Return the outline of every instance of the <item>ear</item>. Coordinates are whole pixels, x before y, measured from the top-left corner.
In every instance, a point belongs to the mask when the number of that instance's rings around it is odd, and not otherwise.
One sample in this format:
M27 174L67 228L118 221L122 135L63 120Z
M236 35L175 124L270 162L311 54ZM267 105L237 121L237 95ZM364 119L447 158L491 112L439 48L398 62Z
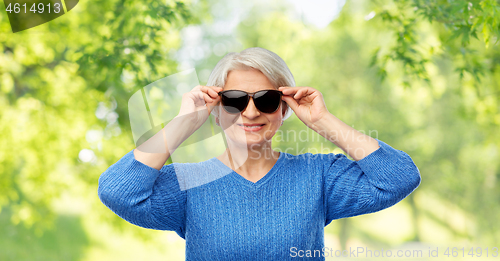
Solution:
M282 101L282 117L283 119L285 115L288 108L288 106L286 102L284 101Z
M218 104L216 105L212 108L212 109L210 113L211 114L216 118L219 116L219 110L220 106Z
M213 117L214 115L215 120L215 124L218 126L220 126L219 119L219 110L220 106L215 106L212 110L210 114L212 114Z

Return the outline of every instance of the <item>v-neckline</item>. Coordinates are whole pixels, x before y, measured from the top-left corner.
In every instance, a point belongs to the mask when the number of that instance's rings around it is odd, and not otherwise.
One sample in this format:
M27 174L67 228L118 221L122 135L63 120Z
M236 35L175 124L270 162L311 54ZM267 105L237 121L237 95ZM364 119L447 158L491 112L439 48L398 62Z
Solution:
M278 170L281 166L283 162L285 157L285 153L284 152L280 152L280 154L276 162L270 170L261 178L256 182L253 182L245 178L233 170L218 159L216 157L212 158L215 164L229 172L228 176L230 176L235 180L244 185L250 187L257 188L261 186L271 179L276 174Z

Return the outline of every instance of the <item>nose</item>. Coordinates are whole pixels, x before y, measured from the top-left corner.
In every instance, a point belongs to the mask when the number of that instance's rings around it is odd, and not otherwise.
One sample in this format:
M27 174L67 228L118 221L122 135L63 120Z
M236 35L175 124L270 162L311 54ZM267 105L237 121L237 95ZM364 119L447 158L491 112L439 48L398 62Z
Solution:
M260 113L255 106L254 102L253 101L253 97L250 97L249 103L248 104L246 108L241 114L247 118L251 119L256 118L261 115L260 114Z

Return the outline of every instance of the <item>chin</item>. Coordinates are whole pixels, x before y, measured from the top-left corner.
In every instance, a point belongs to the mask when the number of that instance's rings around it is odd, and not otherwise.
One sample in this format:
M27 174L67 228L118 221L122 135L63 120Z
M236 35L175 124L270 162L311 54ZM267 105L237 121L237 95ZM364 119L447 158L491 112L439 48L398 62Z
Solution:
M239 146L240 147L246 147L250 149L252 145L253 146L260 146L265 144L266 143L266 139L261 135L249 134L245 134L247 135L239 135L231 137L231 139L235 145Z
M250 149L254 146L260 146L266 143L265 140L261 139L254 139L250 138L244 139L245 138L241 139L237 139L236 142L237 145L242 147L245 146L249 149Z

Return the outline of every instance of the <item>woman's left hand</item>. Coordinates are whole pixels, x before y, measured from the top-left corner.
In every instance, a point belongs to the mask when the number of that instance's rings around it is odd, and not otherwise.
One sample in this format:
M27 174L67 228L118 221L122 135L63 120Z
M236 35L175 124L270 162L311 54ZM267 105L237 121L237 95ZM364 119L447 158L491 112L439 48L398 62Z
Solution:
M314 124L316 123L325 116L329 114L329 112L325 104L322 94L317 90L313 88L309 87L279 87L279 89L283 94L282 99L288 104L295 113L300 120L306 124L306 125L314 130Z

